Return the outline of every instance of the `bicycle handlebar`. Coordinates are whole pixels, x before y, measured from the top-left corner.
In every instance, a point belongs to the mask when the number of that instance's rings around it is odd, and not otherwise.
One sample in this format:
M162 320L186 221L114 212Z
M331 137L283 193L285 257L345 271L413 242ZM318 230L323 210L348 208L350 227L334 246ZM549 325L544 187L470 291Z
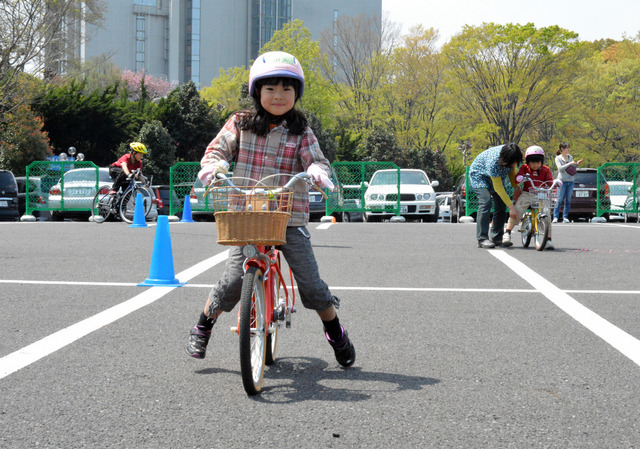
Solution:
M305 172L301 172L294 175L288 174L277 174L268 176L259 181L258 184L264 184L264 181L272 177L289 176L292 178L283 186L274 190L269 188L269 193L280 193L284 190L290 188L296 181L303 181L316 190L320 192L325 199L329 198L320 187L316 185L311 176ZM225 173L217 172L215 175L216 179L223 181L228 185L238 192L245 195L258 192L259 193L267 189L261 189L258 185L254 186L249 189L244 189L235 185L230 177L227 177ZM210 184L207 188L205 195L206 196L213 184Z
M524 184L528 180L535 192L536 191L550 191L557 185L562 185L562 181L558 179L555 179L549 187L547 188L540 186L535 186L532 179L529 174L524 174L526 175L516 178L516 182L517 181ZM542 181L545 183L548 181ZM517 178L522 178L520 179Z

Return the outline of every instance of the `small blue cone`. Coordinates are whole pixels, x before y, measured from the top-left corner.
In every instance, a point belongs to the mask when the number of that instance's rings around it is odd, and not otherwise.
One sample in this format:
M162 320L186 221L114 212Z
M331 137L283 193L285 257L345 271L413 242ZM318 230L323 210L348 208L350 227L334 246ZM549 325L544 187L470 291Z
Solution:
M137 228L144 227L148 227L145 220L144 205L143 199L141 193L137 193L134 214L133 223L129 227Z
M191 196L187 195L185 197L183 210L182 217L180 221L180 222L187 223L194 223L194 219L193 221L192 216L190 201L190 197Z
M137 284L139 286L156 286L179 287L185 285L187 282L181 282L175 277L169 228L168 216L162 215L158 216L152 257L149 276L144 282Z

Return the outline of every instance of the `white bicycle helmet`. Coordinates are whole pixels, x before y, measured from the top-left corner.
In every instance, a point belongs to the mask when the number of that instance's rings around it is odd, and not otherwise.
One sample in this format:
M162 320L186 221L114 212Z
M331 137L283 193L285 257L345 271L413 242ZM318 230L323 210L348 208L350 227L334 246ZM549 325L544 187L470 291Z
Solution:
M301 84L300 91L298 94L298 98L302 97L304 90L304 75L302 67L296 58L290 54L285 52L275 51L265 53L259 56L254 62L250 70L249 81L249 95L254 97L255 83L257 80L274 77L283 77L297 79Z

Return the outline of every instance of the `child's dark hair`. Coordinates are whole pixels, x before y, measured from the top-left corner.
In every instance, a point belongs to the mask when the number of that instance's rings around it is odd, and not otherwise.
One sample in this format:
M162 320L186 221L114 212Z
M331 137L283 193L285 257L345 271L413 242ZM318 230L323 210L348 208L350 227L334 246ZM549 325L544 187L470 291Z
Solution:
M558 155L560 155L563 149L568 148L571 146L566 142L562 142L561 144L560 142L559 148L556 153Z
M504 167L511 167L515 163L519 165L523 160L522 152L518 145L514 143L510 143L504 145L501 149L498 164Z
M291 134L298 135L303 134L308 125L308 121L303 113L294 107L282 116L275 116L271 114L262 107L260 100L260 94L262 86L267 85L274 86L282 83L283 87L292 86L296 93L296 103L301 89L301 84L299 80L293 78L283 77L273 77L256 80L253 97L253 108L244 113L240 122L240 129L251 131L258 135L264 136L269 133L271 124L279 124L286 119L288 129Z

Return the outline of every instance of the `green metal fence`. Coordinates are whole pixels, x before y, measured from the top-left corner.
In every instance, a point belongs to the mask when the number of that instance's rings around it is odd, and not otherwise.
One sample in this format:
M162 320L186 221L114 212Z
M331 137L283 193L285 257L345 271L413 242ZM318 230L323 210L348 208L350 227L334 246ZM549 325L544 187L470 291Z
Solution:
M640 183L640 163L605 163L598 169L597 210L597 215L600 216L606 213L612 216L623 219L638 219L640 215L638 200ZM606 181L606 187L602 184Z
M26 202L25 215L32 215L36 211L50 211L54 219L56 212L71 211L91 211L93 199L101 182L100 170L94 163L87 161L34 161L26 167L26 179L25 194Z
M197 177L197 175L201 167L199 162L178 162L170 168L170 215L176 215L183 211L185 198L189 199L193 187L195 190L195 185L196 181L203 187ZM190 203L192 211L203 212L213 212L212 206L209 198L203 198L202 202L193 201ZM202 196L204 195L204 188L202 188Z
M478 209L479 201L477 196L470 184L469 171L469 167L467 167L465 177L466 175L465 208L465 215L470 217L473 213L477 213ZM513 189L509 181L508 183L507 181L505 189L511 198L513 195Z
M377 210L396 215L400 215L400 168L392 162L335 162L331 165L337 181L336 191L328 193L328 199L326 203L326 215L331 215L336 212L361 212ZM386 193L396 193L396 201L390 204L377 204L365 201L364 194L374 173L380 170L394 170L391 174L394 181L392 185L386 186L380 191Z

